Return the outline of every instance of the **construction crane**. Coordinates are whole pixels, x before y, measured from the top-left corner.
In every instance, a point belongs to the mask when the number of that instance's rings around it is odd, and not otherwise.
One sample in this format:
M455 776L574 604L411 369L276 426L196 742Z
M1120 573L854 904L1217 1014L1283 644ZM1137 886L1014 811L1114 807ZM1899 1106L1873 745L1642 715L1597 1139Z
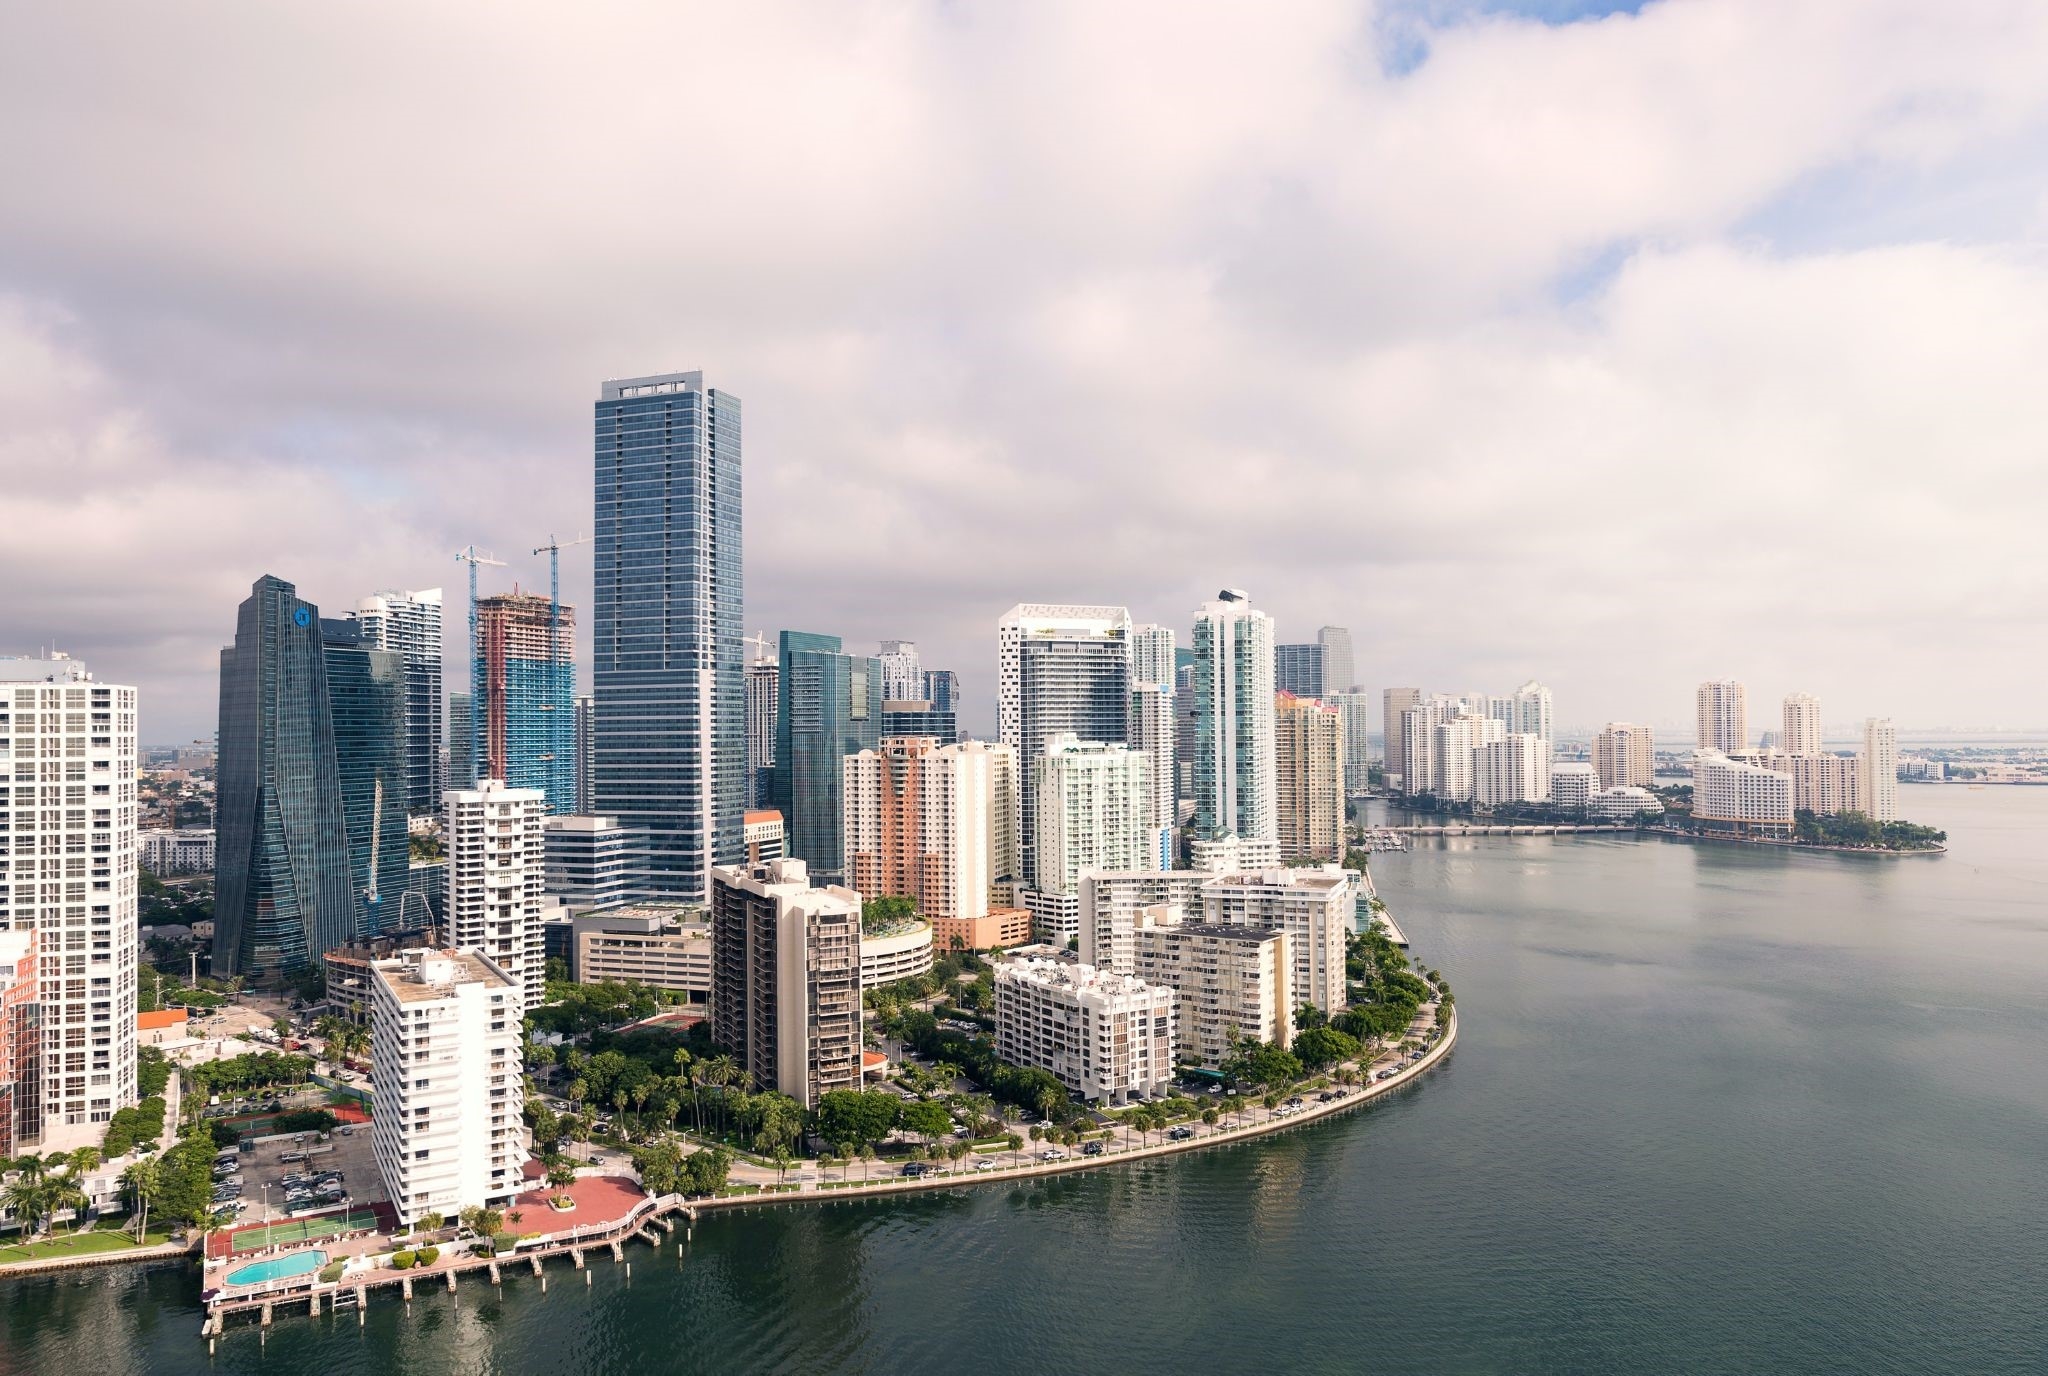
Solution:
M563 541L550 533L546 544L534 549L533 554L547 553L550 559L549 680L548 700L543 706L544 711L554 712L563 707L573 707L574 672L573 657L564 653L561 636L559 589L559 554L561 550L592 542L593 537L583 534ZM574 715L572 709L564 716L550 719L548 735L550 776L554 777L553 763L558 759L574 759ZM568 811L574 809L575 771L570 770ZM562 800L550 797L550 803L559 806Z
M472 788L481 776L483 761L482 743L486 703L486 697L482 680L482 660L478 652L477 569L479 565L505 567L504 562L478 550L472 543L456 553L455 560L469 564L468 587L468 651L471 661L472 692L471 697L471 778L460 782L463 788Z

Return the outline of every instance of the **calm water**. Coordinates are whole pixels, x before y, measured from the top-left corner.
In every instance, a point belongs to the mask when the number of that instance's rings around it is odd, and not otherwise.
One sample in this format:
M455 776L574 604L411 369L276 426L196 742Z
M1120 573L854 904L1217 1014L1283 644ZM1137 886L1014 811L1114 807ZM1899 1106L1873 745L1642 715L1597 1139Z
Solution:
M2041 1372L2048 1362L2048 881L2048 790L1905 789L1907 815L1951 831L1947 858L1879 861L1608 840L1456 842L1380 861L1379 882L1425 959L1451 977L1462 1007L1461 1041L1445 1070L1381 1107L1265 1142L1047 1182L903 1202L733 1215L700 1227L682 1256L635 1247L632 1280L606 1261L583 1280L555 1270L544 1298L531 1278L371 1308L366 1329L351 1315L231 1330L211 1368L226 1372L1079 1372L1156 1370L1354 1372ZM168 1268L0 1286L0 1371L196 1372L209 1370L191 1273Z

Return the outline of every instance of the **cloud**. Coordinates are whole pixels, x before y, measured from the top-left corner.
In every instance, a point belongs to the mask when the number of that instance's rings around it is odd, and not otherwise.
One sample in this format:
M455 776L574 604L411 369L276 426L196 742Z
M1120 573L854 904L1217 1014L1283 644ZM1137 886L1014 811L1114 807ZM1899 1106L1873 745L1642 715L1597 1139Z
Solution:
M966 677L973 723L993 727L994 618L1017 599L1117 600L1175 626L1220 585L1247 586L1292 638L1350 623L1367 681L1501 687L1534 673L1557 686L1562 721L1684 717L1693 680L1735 672L1766 698L1795 686L1823 693L1833 718L1885 711L1915 722L2003 719L2038 693L2044 560L2022 524L2048 495L2028 456L2044 424L2040 206L2024 175L2048 147L2048 12L2020 2L1677 0L1566 22L1584 7L1387 7L1325 0L1255 23L1221 5L589 6L397 7L44 8L22 17L0 59L0 175L15 192L0 227L0 581L0 648L59 642L145 689L153 739L210 728L215 656L251 579L275 571L330 607L382 586L458 585L452 550L474 539L512 563L501 579L546 577L532 545L590 523L589 410L598 378L695 366L746 400L748 624L912 638ZM565 597L587 602L587 549L565 556Z

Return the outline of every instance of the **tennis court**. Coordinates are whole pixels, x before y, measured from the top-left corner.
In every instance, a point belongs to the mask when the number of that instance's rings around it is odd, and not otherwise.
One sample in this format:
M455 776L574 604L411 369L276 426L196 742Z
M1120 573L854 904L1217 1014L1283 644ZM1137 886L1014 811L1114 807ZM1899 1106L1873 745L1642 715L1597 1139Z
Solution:
M381 1204L328 1213L216 1231L207 1237L207 1256L215 1261L273 1246L292 1246L370 1231L390 1231L396 1228L396 1214L388 1205Z
M367 1108L357 1103L330 1103L306 1108L284 1110L277 1114L233 1116L219 1120L233 1128L244 1136L259 1137L274 1135L281 1131L277 1126L278 1118L294 1112L305 1112L315 1108L323 1108L334 1116L339 1126L359 1125L371 1122L371 1115Z

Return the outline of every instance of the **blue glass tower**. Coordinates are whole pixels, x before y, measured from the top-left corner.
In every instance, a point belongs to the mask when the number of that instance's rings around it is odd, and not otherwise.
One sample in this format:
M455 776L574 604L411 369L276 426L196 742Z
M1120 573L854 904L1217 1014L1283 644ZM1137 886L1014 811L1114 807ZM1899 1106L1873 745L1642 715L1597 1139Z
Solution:
M425 895L406 896L409 875L408 794L411 781L409 663L402 652L371 647L360 621L322 619L323 651L348 849L350 887L355 903L356 932L370 936L429 925Z
M648 890L655 895L709 901L709 866L736 863L744 856L745 714L742 543L741 405L737 397L704 387L701 371L604 382L595 411L595 467L592 778L595 809L645 833L648 843Z
M845 655L840 637L784 630L779 637L780 689L776 722L776 765L773 772L773 802L784 818L787 855L804 860L820 881L841 882L845 872L843 848L843 757L877 745L882 728L881 667L876 658Z
M239 975L269 986L357 936L356 901L350 890L349 855L318 609L298 599L293 584L265 575L239 609L235 645L222 650L217 795L216 917L213 968L217 975Z

